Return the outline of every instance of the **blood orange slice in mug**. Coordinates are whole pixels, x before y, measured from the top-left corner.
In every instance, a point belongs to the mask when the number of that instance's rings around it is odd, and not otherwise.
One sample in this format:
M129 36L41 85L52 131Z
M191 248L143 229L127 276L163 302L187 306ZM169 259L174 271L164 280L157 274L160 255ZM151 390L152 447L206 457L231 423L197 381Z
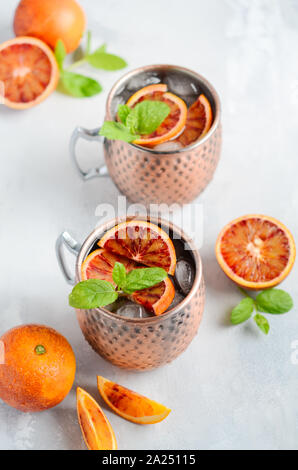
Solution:
M98 243L99 246L127 258L150 267L155 266L165 269L169 274L174 275L176 264L176 255L174 246L170 238L167 233L156 225L145 221L131 220L120 224L107 231Z
M204 136L209 130L212 124L213 119L213 115L212 111L211 106L205 95L201 94L197 100L192 104L188 110L186 122L184 131L182 133L175 141L180 143L184 147L188 146Z
M98 389L102 397L109 407L116 413L123 418L138 424L152 424L157 423L165 419L170 414L171 410L163 405L137 393L130 390L103 377L98 376L97 381L98 385Z
M149 135L142 135L140 139L134 141L133 143L136 144L152 147L167 141L178 135L183 129L185 125L187 114L187 107L184 101L179 97L167 91L167 85L163 84L156 84L147 86L139 90L128 99L127 105L132 108L137 104L145 100L157 101L161 101L167 104L170 109L170 113L158 128L154 132Z
M288 275L294 264L296 251L294 239L288 228L276 219L262 215L247 215L234 220L225 226L219 235L216 244L216 256L219 264L228 277L234 281L240 286L253 289L264 289L276 286Z
M139 265L137 263L123 256L115 254L110 251L103 249L99 249L90 253L84 261L81 268L81 274L82 280L93 279L99 279L108 281L113 283L113 277L112 275L114 266L116 262L122 263L125 267L127 273L136 268Z
M20 37L7 41L0 45L0 83L3 89L0 89L0 98L6 106L16 109L26 109L34 106L45 100L56 87L58 82L59 76L58 66L54 55L51 49L44 43L38 39L30 37Z

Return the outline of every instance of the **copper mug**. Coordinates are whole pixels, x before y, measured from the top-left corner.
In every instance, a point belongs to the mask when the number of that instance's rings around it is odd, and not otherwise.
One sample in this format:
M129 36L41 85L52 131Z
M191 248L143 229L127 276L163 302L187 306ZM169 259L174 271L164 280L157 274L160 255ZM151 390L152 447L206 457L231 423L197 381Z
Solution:
M126 74L114 85L109 94L106 105L106 120L115 120L118 105L126 102L129 97L140 88L153 83L168 83L169 90L187 100L197 89L197 95L202 92L207 97L211 105L214 117L212 126L206 135L202 139L187 147L174 151L159 151L120 141L106 139L98 135L100 128L89 130L78 126L73 132L70 143L70 149L71 157L79 174L85 181L95 177L110 176L120 191L133 202L148 204L181 204L189 203L204 190L212 178L219 160L221 148L221 120L220 101L218 95L213 87L204 77L193 71L179 66L165 65L152 65L136 69ZM105 165L85 171L81 168L76 151L76 144L79 138L102 142L104 151Z
M145 318L129 318L120 316L103 308L76 311L79 324L85 338L96 352L110 362L120 367L133 370L149 370L170 362L180 355L188 346L196 335L203 314L205 299L205 288L200 255L193 242L183 231L173 224L159 218L150 217L150 221L159 225L167 232L171 230L176 237L181 239L190 251L195 267L195 277L191 290L181 303L162 315ZM63 274L68 283L72 285L81 281L81 266L90 251L105 232L127 218L119 217L100 226L91 233L81 245L66 232L61 233L56 242L56 255ZM64 247L76 256L75 276L71 273L65 262ZM138 219L147 220L147 218L138 216Z

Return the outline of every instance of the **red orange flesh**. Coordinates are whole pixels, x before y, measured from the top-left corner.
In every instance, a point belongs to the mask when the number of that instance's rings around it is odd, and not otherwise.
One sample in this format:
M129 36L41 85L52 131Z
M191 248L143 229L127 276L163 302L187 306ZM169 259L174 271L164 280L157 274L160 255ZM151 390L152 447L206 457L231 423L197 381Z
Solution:
M160 228L156 225L145 221L131 220L133 221L124 222L114 227L107 232L98 243L99 246L115 253L133 260L147 266L157 266L166 270L169 274L174 275L176 264L176 258L175 249L169 236Z
M253 289L262 289L273 287L278 284L288 275L294 264L296 251L293 237L288 229L280 222L274 218L261 215L248 215L239 218L229 223L220 233L216 245L216 256L219 263L226 274L234 281L241 286Z
M56 88L59 77L59 73L57 63L54 54L48 46L38 39L27 37L20 37L7 41L0 45L0 83L2 82L3 90L0 89L1 96L3 93L3 103L7 106L16 109L25 109L36 105L45 100L50 93Z
M177 137L176 141L180 143L184 147L190 145L206 134L210 128L212 124L213 116L211 106L209 102L205 96L202 93L197 100L192 104L188 110L187 115L185 127L184 131Z

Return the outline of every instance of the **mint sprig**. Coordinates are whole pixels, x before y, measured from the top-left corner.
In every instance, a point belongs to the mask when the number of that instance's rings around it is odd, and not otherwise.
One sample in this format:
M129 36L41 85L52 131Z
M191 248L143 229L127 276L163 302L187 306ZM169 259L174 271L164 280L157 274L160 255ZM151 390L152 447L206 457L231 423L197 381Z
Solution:
M127 142L132 142L140 138L141 135L151 134L153 132L158 128L170 113L170 107L165 103L161 101L156 101L144 100L132 108L126 105L119 105L117 114L119 119L122 122L110 121L105 121L99 133L101 135L109 139L116 140L121 140Z
M240 288L240 290L245 296L238 305L233 308L230 319L231 323L235 325L242 323L250 319L254 311L256 311L254 318L253 316L255 322L262 332L267 335L269 333L270 327L269 323L266 317L259 312L271 314L285 314L293 308L293 301L290 295L283 290L274 288L265 290L258 294L255 299L248 295L244 289Z
M117 299L119 295L129 296L136 291L152 287L160 283L168 276L164 269L156 267L148 268L138 268L131 271L127 274L123 263L116 262L114 266L112 275L115 286L110 282L97 279L91 279L79 282L73 289L69 297L69 305L75 308L82 309L91 309L105 306L111 304Z
M72 72L71 70L85 63L87 63L95 68L112 71L121 69L127 66L127 63L120 57L106 52L106 45L104 44L93 52L91 52L91 32L88 30L86 51L81 59L73 63L68 67L64 69L64 61L66 57L66 50L62 40L58 40L55 49L55 55L60 72L60 82L65 91L73 96L82 98L94 96L102 91L102 87L98 81L90 77Z

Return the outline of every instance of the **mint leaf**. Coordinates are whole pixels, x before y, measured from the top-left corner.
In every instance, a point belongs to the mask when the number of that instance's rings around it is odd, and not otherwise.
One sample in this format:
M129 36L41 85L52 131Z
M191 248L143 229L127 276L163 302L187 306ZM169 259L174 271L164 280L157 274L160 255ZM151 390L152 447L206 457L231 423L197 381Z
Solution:
M136 131L141 134L149 134L155 131L162 123L169 114L170 112L170 107L165 103L160 101L156 101L144 100L136 105L132 110L131 115L135 116L137 120L137 124Z
M138 119L137 115L132 112L134 111L132 111L127 115L126 120L126 124L125 122L126 127L130 130L130 132L135 134L137 133L138 125Z
M55 52L55 57L58 64L58 66L61 72L63 70L63 66L64 60L66 56L66 50L63 41L60 39L59 39L56 44L54 54Z
M123 264L119 262L116 262L113 269L113 280L118 287L123 288L125 287L126 281L126 277L127 277L125 268Z
M86 55L86 59L90 65L94 66L93 67L109 71L113 71L121 69L127 66L127 63L123 59L116 55L107 53L101 47L91 54Z
M130 293L135 291L144 289L149 288L159 283L164 280L167 276L167 272L163 269L158 267L153 267L149 268L138 268L133 270L128 273L126 279L125 292Z
M99 52L106 52L107 45L105 44L107 43L105 43L96 50Z
M91 51L91 40L92 34L90 30L88 30L87 35L87 40L86 55L89 55Z
M263 333L267 335L269 333L270 327L268 320L262 315L261 314L257 314L254 316L254 320L257 325Z
M235 325L243 322L249 319L251 316L253 312L254 308L254 303L252 299L248 297L247 297L243 299L242 299L240 303L235 307L232 310L230 319L231 323Z
M119 297L113 286L110 282L102 280L94 279L90 279L78 283L73 289L69 297L69 305L75 308L82 309L89 309L101 307L110 304L115 301Z
M93 96L101 92L102 88L100 84L95 80L91 78L78 74L67 71L63 71L61 75L61 80L64 87L70 94L74 96L83 98L84 97L88 97Z
M120 120L124 125L126 124L126 120L128 116L131 112L131 108L129 106L125 105L119 105L117 114Z
M105 121L100 130L99 135L105 136L106 138L114 140L121 140L127 142L132 142L135 140L140 137L140 136L132 134L127 127L123 124L118 122L112 121Z
M273 314L282 314L287 312L293 308L293 301L291 297L288 293L283 290L279 289L269 289L263 291L257 295L256 299L257 307L259 311L268 313Z

